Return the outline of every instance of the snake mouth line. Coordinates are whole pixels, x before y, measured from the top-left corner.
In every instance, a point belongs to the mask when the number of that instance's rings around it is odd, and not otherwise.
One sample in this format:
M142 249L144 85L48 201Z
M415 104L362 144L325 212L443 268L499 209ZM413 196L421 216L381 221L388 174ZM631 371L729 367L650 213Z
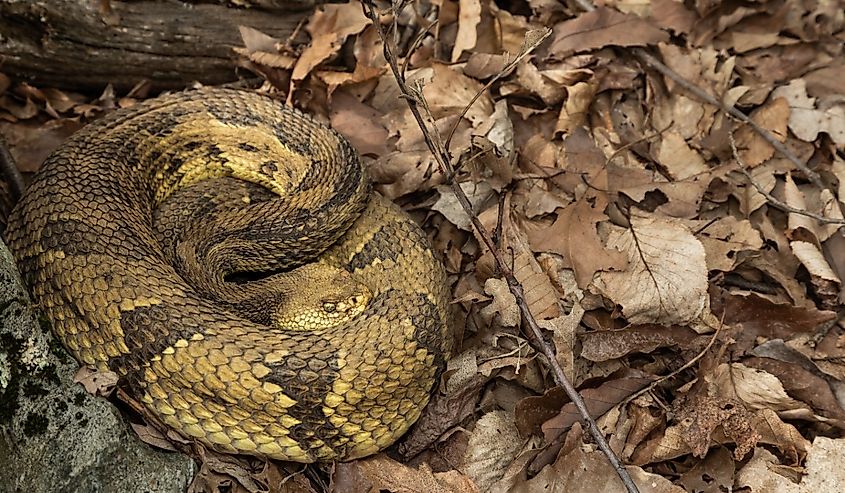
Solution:
M290 269L275 269L277 270L259 271L249 271L235 272L224 275L223 280L225 283L229 283L237 285L242 285L264 280L278 274L282 274L290 271Z

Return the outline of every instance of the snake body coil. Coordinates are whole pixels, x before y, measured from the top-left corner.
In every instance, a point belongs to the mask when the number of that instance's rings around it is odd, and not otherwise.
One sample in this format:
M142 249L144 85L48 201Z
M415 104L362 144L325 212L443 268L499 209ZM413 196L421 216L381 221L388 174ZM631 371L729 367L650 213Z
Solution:
M11 216L6 237L24 277L62 342L81 363L119 374L122 384L165 424L217 450L302 462L348 460L371 454L393 443L420 415L449 350L445 275L420 228L391 202L373 193L357 155L343 138L315 121L264 96L232 90L208 89L157 98L114 113L78 132L49 157Z

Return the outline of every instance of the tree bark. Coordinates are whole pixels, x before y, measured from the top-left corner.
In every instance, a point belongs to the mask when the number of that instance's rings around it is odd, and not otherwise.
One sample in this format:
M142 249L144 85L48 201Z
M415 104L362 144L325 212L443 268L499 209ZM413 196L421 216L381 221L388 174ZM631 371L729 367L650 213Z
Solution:
M237 80L235 56L231 48L243 46L238 25L248 26L281 40L286 40L308 12L303 10L313 6L313 0L232 0L213 3L187 3L175 0L152 1L92 0L0 0L0 72L37 86L88 91L100 90L109 82L122 91L148 79L155 90L182 87L194 80L213 85ZM236 8L228 4L259 6L250 8Z

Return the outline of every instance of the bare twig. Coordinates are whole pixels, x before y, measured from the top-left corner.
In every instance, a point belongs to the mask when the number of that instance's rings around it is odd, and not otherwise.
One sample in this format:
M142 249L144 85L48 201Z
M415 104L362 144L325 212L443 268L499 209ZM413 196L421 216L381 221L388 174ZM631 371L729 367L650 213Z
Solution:
M525 43L519 53L511 60L476 93L469 103L465 106L448 133L445 144L446 151L449 152L450 145L453 137L462 119L480 96L490 89L495 82L508 75L516 68L518 64L528 56L534 49L538 45L550 35L552 31L547 28L544 32L540 32L536 39L529 43Z
M431 30L436 27L439 23L439 19L434 19L428 26L424 28L414 40L408 50L408 52L402 64L401 73L404 78L410 61L413 54L422 42L427 34L431 33Z
M722 321L716 329L713 335L706 346L694 357L679 368L666 375L658 378L645 387L627 397L623 403L623 405L632 401L642 395L655 389L657 385L680 374L682 372L690 368L708 352L717 339L723 326Z
M639 491L627 471L611 449L589 412L583 400L566 376L556 359L554 351L544 338L542 331L529 309L524 295L522 286L515 277L512 270L496 245L491 235L481 223L465 193L454 179L455 173L449 158L449 154L436 127L422 92L421 81L415 81L414 87L409 86L400 70L395 48L381 25L377 8L371 1L365 1L364 6L365 13L377 27L384 46L385 57L393 73L400 91L423 134L424 139L461 206L470 219L474 229L494 258L497 268L507 282L509 289L515 298L523 319L529 330L529 335L539 350L548 360L554 380L558 386L562 387L577 409L585 426L589 431L599 448L605 454L629 493ZM426 119L432 124L427 124Z
M16 162L9 149L4 137L0 133L0 173L7 182L9 186L12 197L15 202L21 197L25 188L25 184L22 176L16 165Z
M764 196L769 204L776 208L785 212L797 214L812 218L822 223L829 224L845 224L845 219L827 217L804 210L793 207L783 202L776 198L767 191L758 183L753 178L742 161L739 155L733 133L729 131L729 138L733 155L737 163L740 172L744 174L749 182L753 185L757 192Z

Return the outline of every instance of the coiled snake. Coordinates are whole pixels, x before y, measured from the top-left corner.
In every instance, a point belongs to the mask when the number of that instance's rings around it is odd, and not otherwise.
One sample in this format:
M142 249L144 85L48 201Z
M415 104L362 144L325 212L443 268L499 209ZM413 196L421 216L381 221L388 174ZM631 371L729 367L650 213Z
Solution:
M226 89L206 89L155 98L116 112L80 130L48 158L11 216L6 236L26 282L66 348L83 364L117 373L125 387L165 424L217 450L301 462L348 460L372 454L395 442L419 417L450 349L445 275L420 228L394 204L373 192L357 155L345 139L304 115L257 94Z

